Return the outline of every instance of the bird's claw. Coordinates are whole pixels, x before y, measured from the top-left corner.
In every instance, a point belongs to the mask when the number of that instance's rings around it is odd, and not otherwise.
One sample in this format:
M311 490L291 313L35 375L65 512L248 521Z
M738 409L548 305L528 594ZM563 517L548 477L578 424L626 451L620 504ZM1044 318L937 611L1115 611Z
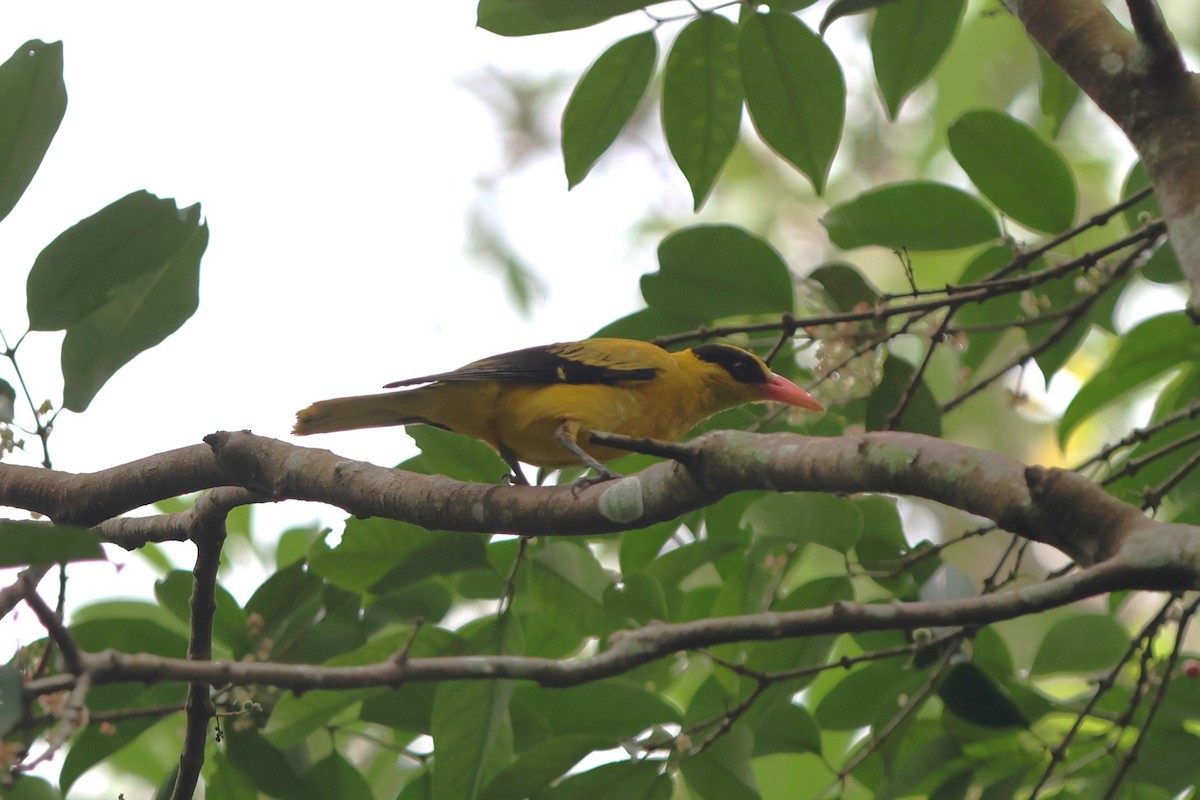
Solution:
M572 483L572 492L576 497L584 490L594 485L621 477L621 475L603 467L598 469L594 469L594 474L581 476Z

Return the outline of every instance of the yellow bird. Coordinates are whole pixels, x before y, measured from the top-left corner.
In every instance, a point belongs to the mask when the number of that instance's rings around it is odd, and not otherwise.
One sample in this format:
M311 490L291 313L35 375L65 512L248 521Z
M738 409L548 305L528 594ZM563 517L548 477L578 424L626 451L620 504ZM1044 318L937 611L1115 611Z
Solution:
M609 338L595 338L529 348L486 358L447 372L392 382L384 389L429 384L409 390L323 400L299 411L293 433L303 435L381 426L430 424L482 440L497 451L513 471L515 481L525 482L517 462L552 468L588 465L602 478L615 477L602 463L622 455L624 451L590 443L591 431L675 441L712 414L749 402L770 400L816 411L825 410L813 397L792 382L776 374L757 356L739 347L723 344L708 344L676 352L643 341Z

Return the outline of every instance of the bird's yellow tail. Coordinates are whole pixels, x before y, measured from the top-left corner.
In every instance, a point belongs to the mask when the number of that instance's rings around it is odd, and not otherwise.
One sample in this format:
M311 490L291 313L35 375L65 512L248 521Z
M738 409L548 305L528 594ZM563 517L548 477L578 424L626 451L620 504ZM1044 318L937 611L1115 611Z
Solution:
M404 392L394 392L330 399L317 402L298 412L293 431L297 436L373 427L401 425L428 422L418 411L420 390Z

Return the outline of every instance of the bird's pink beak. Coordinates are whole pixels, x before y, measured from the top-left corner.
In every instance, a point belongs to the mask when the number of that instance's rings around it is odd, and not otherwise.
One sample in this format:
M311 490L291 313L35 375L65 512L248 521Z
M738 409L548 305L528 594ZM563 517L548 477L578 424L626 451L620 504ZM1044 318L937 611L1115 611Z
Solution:
M765 387L765 399L784 403L788 405L820 412L824 412L825 408L807 392L789 380L773 372Z

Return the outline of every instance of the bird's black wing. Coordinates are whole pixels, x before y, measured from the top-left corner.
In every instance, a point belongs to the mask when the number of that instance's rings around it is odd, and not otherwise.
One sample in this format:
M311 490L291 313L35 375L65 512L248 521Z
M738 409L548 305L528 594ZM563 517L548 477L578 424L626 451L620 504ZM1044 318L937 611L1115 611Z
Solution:
M533 384L614 384L629 381L643 381L653 379L661 369L660 363L668 357L665 350L638 341L624 346L613 340L586 340L533 347L488 357L449 372L423 376L389 383L383 388L393 388L431 382L476 381L497 381Z

